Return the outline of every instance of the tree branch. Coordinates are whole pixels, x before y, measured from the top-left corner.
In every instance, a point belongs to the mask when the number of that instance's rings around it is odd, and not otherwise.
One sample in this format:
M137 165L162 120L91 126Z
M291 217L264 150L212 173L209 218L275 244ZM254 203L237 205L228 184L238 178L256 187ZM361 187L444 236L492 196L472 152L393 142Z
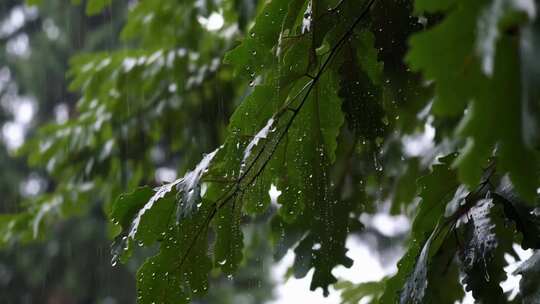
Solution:
M321 67L313 78L307 85L307 90L299 105L293 113L290 119L288 120L284 130L279 136L278 140L271 148L269 155L264 161L261 166L245 186L250 186L262 173L273 156L279 145L292 125L298 114L307 101L310 94L332 60L347 40L353 33L356 27L367 15L376 0L370 0L362 12L355 20L348 30L344 34L333 47L328 56L323 63ZM253 161L247 169L238 179L234 187L213 204L212 210L206 219L202 229L198 231L189 246L184 257L183 256L179 267L181 267L194 247L200 234L206 229L219 209L225 206L240 193L244 191L242 182L247 177L266 149L266 144L270 141L266 141ZM290 104L296 97L292 101L276 113L277 116L288 110Z

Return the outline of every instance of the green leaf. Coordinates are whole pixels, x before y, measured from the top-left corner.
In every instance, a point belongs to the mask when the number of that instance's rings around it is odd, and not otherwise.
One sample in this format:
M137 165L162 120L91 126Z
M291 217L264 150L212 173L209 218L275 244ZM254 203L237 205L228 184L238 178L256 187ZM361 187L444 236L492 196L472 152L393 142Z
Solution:
M485 87L479 87L476 101L472 104L463 121L459 131L461 135L469 138L470 144L457 161L460 171L460 178L471 186L471 182L478 182L478 177L481 171L481 165L494 147L498 143L499 167L509 172L511 180L522 197L528 201L532 201L535 196L538 182L536 156L534 152L526 147L521 136L521 109L516 104L521 100L519 90L519 66L517 50L511 40L507 38L501 38L498 47L493 78ZM517 159L515 155L521 155Z
M455 229L453 222L455 221L454 212L450 216L446 214L439 217L439 221L436 226L432 229L432 233L424 244L420 252L413 270L409 276L405 285L401 293L400 303L454 303L463 297L463 292L460 284L457 265L454 263L457 246L453 233ZM446 204L447 208L453 205L460 205L467 196L468 192L464 191L464 187L459 186L451 201ZM413 243L409 249L418 250L417 245ZM449 161L454 156L452 155L445 160ZM415 219L415 224L420 214L420 212ZM443 212L437 208L439 213ZM441 274L446 274L442 277L441 278Z
M91 16L99 13L106 7L110 5L111 5L112 0L90 0L87 2L86 9L86 14Z
M112 263L116 265L117 259L125 262L131 253L128 237L127 236L133 220L139 211L144 207L145 203L152 197L154 192L148 187L143 187L131 192L120 195L113 205L110 217L114 224L122 226L123 231L117 235L113 244L112 245Z
M375 47L375 38L372 32L368 30L360 30L353 36L352 40L356 45L358 61L362 69L369 77L369 78L374 85L382 85L383 69L383 63L378 60L378 53Z
M422 240L426 239L433 229L438 221L439 217L444 214L449 198L451 198L459 184L455 170L451 170L451 165L457 154L451 154L444 157L439 158L437 163L433 165L432 170L428 175L419 178L417 182L420 193L421 200L419 204L419 208L412 226L412 237L418 240Z
M430 252L430 249L433 238L435 238L438 232L436 228L423 246L421 251L415 264L413 271L407 280L405 285L401 294L399 303L404 304L411 303L415 304L418 303L422 303L428 284L427 278L428 264Z
M276 178L270 164L266 170L247 187L243 184L250 182L261 163L269 156L268 152L275 144L276 136L275 129L278 122L274 115L278 110L280 105L277 90L270 85L257 85L249 96L245 98L232 115L228 128L229 133L224 146L217 156L215 165L210 169L209 176L219 178L226 178L233 182L243 176L242 185L245 189L242 198L242 206L248 214L260 214L270 205L270 199L268 194L272 181ZM210 199L217 200L235 183L221 184L210 185L209 188L218 188L215 195Z
M190 303L192 298L206 294L208 287L208 274L212 267L212 263L207 254L208 244L207 219L213 213L214 208L204 208L192 217L184 220L177 226L171 226L166 230L158 254L146 260L137 273L137 296L139 304L162 303L166 304L179 303Z
M410 41L410 50L405 59L414 71L422 71L425 79L435 81L435 97L432 110L437 115L458 115L463 111L472 92L478 88L478 78L480 73L476 66L474 54L470 52L474 49L477 17L486 0L481 1L461 1L446 17L443 21L426 31L413 35ZM431 1L438 6L442 1Z
M472 291L474 298L482 303L506 303L507 300L499 283L505 280L506 274L503 268L505 266L504 253L511 249L512 241L511 233L504 225L501 208L494 205L492 198L480 199L461 219L465 224L463 229L465 234L464 247L459 256L462 263L462 270L464 273L463 283L466 287L466 291Z
M30 6L34 6L39 5L41 4L42 0L27 0L25 1L26 5Z
M217 219L215 221L216 239L214 251L216 266L221 268L224 273L231 274L235 272L242 260L243 256L242 252L243 246L243 234L241 229L242 207L239 200L235 200L218 210L216 215Z
M485 44L496 44L493 68L493 75L489 78L482 74L480 59L475 56L477 42L484 38L476 34L477 19L482 16L487 1L461 1L450 10L443 21L426 31L415 35L411 39L411 49L406 59L414 70L422 71L427 80L434 80L435 90L435 98L432 109L434 114L444 116L456 116L465 110L466 103L470 102L464 119L456 130L461 138L466 139L467 143L455 164L459 169L459 179L472 188L479 183L482 172L482 168L497 146L496 154L500 157L500 167L509 172L511 179L519 193L528 201L532 201L538 183L536 154L524 145L522 134L522 122L520 102L519 63L516 45L508 33ZM493 28L500 23L495 21L494 25L488 26L493 37ZM486 55L487 62L491 62L490 55Z
M225 57L225 62L235 65L237 74L246 78L253 78L261 73L265 67L268 67L272 62L275 50L274 46L277 44L279 35L282 30L282 25L287 14L299 14L301 11L293 12L288 12L290 1L280 0L267 1L256 18L253 26L241 44L230 52Z
M133 241L141 245L149 246L157 241L161 241L169 228L192 214L202 206L202 201L200 195L200 179L207 169L219 148L203 158L193 171L189 171L181 178L151 190L147 187L140 188L132 193L121 195L112 207L111 218L113 222L121 225L123 229L122 233L116 237L116 241L113 245L113 260L119 257L123 260L131 251L130 245ZM176 212L176 222L172 216Z
M345 242L349 224L349 217L352 207L349 203L336 200L333 195L329 177L329 165L335 159L336 139L343 121L340 101L335 92L336 83L332 74L323 74L311 90L311 95L302 103L302 99L292 104L292 107L302 105L284 138L283 146L277 152L277 161L281 163L274 166L287 173L281 176L277 186L282 192L277 202L281 205L279 219L273 219L273 228L274 240L279 243L277 257L282 255L288 247L292 247L299 242L295 249L296 257L293 267L295 276L304 277L310 269L315 268L310 289L323 288L324 295L328 295L328 285L336 282L336 278L332 275L332 269L338 265L350 266L352 261L346 256Z
M328 73L323 75L315 86L312 95L308 97L304 107L299 112L284 140L284 157L282 167L286 170L284 176L280 180L278 188L283 192L277 202L284 206L279 210L281 216L288 222L303 212L305 206L312 205L317 201L325 198L316 196L322 191L327 188L327 184L322 188L317 187L318 183L322 181L318 178L326 178L328 167L335 159L335 153L337 145L337 137L344 119L341 110L341 101L336 95L336 82L332 74Z
M208 248L208 226L214 215L218 216L216 221L217 229L216 253L215 257L225 273L231 273L237 266L241 258L242 249L239 212L242 208L231 209L236 214L227 214L228 204L216 211L217 205L208 201L204 205L200 196L200 181L214 157L219 151L219 149L204 157L194 170L188 172L181 178L157 188L153 191L146 187L120 197L113 207L112 218L126 228L129 224L129 230L120 235L119 248L113 248L113 254L120 255L119 249L129 253L131 240L147 246L157 241L161 244L159 253L145 262L138 271L138 303L189 303L193 297L204 294L208 288L208 273L212 268L212 263L207 254ZM182 216L175 223L173 215L175 210Z
M494 198L503 203L505 215L516 223L516 228L520 231L523 236L521 243L523 249L531 248L536 249L540 249L540 216L534 210L530 203L527 203L520 199L515 190L508 177L505 175L501 180L494 193Z
M411 237L407 251L398 263L398 273L392 277L387 281L384 293L381 299L381 303L386 303L391 304L399 302L399 295L402 289L406 284L407 280L416 267L418 257L421 256L422 249L429 239L435 229L437 223L444 215L448 199L459 185L455 171L451 169L451 164L457 155L453 154L438 159L440 163L433 165L432 171L427 175L418 180L418 186L420 193L421 200L412 226Z
M438 225L424 245L416 262L414 270L409 277L402 291L400 299L400 303L445 303L452 304L462 299L464 294L459 281L459 271L455 259L457 244L451 233L454 227L442 225Z
M417 158L413 158L408 162L407 162L404 168L403 167L404 172L399 178L395 184L392 200L392 205L390 210L391 214L397 215L402 213L405 208L413 203L415 198L417 194L417 190L416 184L418 176L420 176L419 160Z
M180 179L175 182L177 194L180 198L178 203L177 212L177 221L189 216L199 208L202 203L201 200L201 177L206 173L211 162L218 152L220 148L219 148L204 156L194 170L188 172Z
M521 2L510 0L494 0L485 8L484 8L478 20L478 28L476 46L478 52L481 58L482 64L482 69L485 74L489 76L493 75L496 49L497 43L500 33L500 28L504 20L514 15L521 13L528 13L529 17L534 17L535 13L534 9L534 5L528 4ZM515 26L519 19L509 24L506 21L505 27Z
M357 59L356 49L350 46L342 50L345 58L339 70L340 82L339 96L343 99L343 110L346 116L349 129L354 132L357 137L364 141L372 141L384 135L385 127L383 123L384 112L380 104L381 96L381 92L379 88L375 86L368 74L361 69ZM363 64L372 70L371 74L377 74L373 70L374 63L372 57L370 61Z
M456 257L458 246L457 240L450 234L435 254L431 258L427 276L427 288L424 300L425 303L453 304L462 300L464 296L464 292L460 282L460 277L459 266Z
M384 289L385 280L384 279L380 281L367 282L358 284L354 284L348 281L341 281L335 284L334 286L336 289L341 291L341 304L356 304L368 297L372 299L368 302L361 302L364 303L376 303L376 301L382 293Z

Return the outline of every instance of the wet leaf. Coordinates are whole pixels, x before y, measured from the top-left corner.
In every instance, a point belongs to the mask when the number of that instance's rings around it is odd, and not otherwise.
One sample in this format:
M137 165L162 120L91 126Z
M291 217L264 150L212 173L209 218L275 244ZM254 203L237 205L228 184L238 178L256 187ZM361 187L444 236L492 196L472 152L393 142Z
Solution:
M509 219L513 220L517 228L523 236L521 244L524 249L532 248L536 249L540 249L540 215L533 206L532 208L530 203L524 202L517 194L512 184L507 176L504 176L494 192L495 198L500 200L504 206L504 212Z
M415 70L422 71L426 79L434 81L435 91L435 98L432 109L434 114L444 116L455 116L465 111L465 115L456 131L460 137L468 141L455 163L459 170L460 180L471 187L478 184L487 158L491 156L497 146L496 155L500 156L500 167L510 172L510 177L519 193L527 200L533 200L538 182L535 157L535 153L525 145L522 135L522 120L520 102L519 64L517 50L510 35L506 34L494 40L496 50L493 61L493 75L488 78L482 73L480 59L475 56L476 43L482 39L475 30L478 18L481 18L488 1L462 1L450 10L442 21L428 30L413 36L411 40L411 49L407 56L407 60ZM493 33L498 33L494 26L487 26ZM498 2L493 2L496 9ZM489 14L490 18L498 16ZM517 159L513 155L521 155ZM492 62L488 57L487 62Z
M385 127L383 123L384 112L380 104L381 98L381 91L373 82L369 75L361 69L357 58L356 49L349 46L344 48L343 53L345 58L339 70L340 80L339 96L343 99L343 111L346 115L348 128L361 140L366 141L372 141L384 135ZM376 58L375 57L375 62L363 63L367 66L376 66Z
M517 21L511 22L506 21L504 25L502 24L505 20L510 18L519 20L520 19L512 16L521 13L527 14L531 17L535 16L534 4L532 0L519 1L503 0L494 0L485 8L483 10L478 20L478 29L476 46L482 61L482 69L485 74L489 76L493 75L496 49L501 27L505 27L516 26Z
M225 274L231 274L236 271L243 258L243 233L241 229L242 211L241 201L237 200L230 203L218 210L215 221L216 239L214 251L215 266L220 267Z
M459 184L457 178L455 171L451 169L451 164L456 155L449 155L439 159L439 163L434 165L431 172L417 181L421 199L418 211L416 215L412 226L411 237L407 251L398 263L398 270L397 274L387 280L383 296L381 298L381 303L395 303L400 301L400 293L404 287L409 290L404 299L407 300L411 295L414 298L420 299L423 294L422 289L426 287L414 285L423 283L421 279L415 280L416 277L420 278L426 271L425 266L427 262L429 249L430 237L434 232L437 223L444 215L447 202ZM407 282L412 275L412 280L408 288L406 287ZM416 261L422 256L422 251L425 251L423 255L423 260Z
M208 274L212 267L212 263L207 254L208 247L207 228L207 218L212 212L212 208L205 208L194 216L181 222L179 226L172 226L165 232L163 240L160 245L160 250L158 254L146 260L137 273L137 303L143 304L158 303L190 303L192 299L205 294L208 289Z
M375 303L384 290L384 286L385 280L380 281L368 282L357 284L352 283L348 281L342 281L336 284L335 283L335 288L341 291L341 304L356 304L365 299L370 298L367 302L361 302L364 303Z
M276 49L274 47L277 43L282 27L283 22L288 13L289 1L281 0L273 0L266 3L256 18L253 26L241 44L226 55L225 62L229 63L234 65L239 76L250 78L254 77L250 75L258 75L263 70L265 66L269 66L275 54Z
M429 254L430 256L430 249L432 240L439 231L436 229L423 246L419 256L414 267L413 271L410 275L402 291L399 302L402 304L411 303L415 304L418 303L422 303L428 284L427 277Z
M465 234L464 246L461 250L459 255L462 265L461 267L464 274L463 283L468 291L472 291L474 298L482 303L506 303L507 300L499 284L506 279L506 274L503 269L505 265L504 254L511 249L512 242L511 238L508 238L509 231L504 225L501 208L493 204L493 198L480 199L463 217Z

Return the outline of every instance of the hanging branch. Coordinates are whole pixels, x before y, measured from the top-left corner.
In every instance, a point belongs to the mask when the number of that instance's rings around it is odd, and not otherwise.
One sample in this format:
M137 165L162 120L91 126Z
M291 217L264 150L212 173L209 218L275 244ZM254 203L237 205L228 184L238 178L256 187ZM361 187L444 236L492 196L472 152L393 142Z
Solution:
M283 131L279 136L276 143L271 148L269 155L264 161L261 166L246 185L249 186L260 176L273 156L279 145L289 130L300 111L306 103L310 94L332 60L344 44L353 34L355 29L366 16L372 7L376 0L370 0L360 15L356 18L354 22L333 47L317 73L308 83L306 92L297 108L289 108L290 105L299 95L294 98L275 114L280 117L286 111L291 110L293 113L291 117L287 122ZM190 244L185 254L182 258L179 267L182 267L198 239L200 235L207 227L217 213L218 210L225 206L239 193L243 192L242 182L249 174L266 150L266 141L244 173L238 178L234 187L220 199L216 201L212 207L212 210L206 218L204 227L198 231ZM299 92L301 93L306 87Z

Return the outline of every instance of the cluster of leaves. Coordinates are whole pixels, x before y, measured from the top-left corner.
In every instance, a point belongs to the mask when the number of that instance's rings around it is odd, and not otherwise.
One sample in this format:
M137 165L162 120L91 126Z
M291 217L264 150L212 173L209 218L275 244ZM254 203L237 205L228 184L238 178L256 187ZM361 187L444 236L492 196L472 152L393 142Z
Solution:
M270 218L270 233L278 260L290 249L296 254L291 273L299 279L312 271L311 290L322 288L325 295L337 279L331 272L336 266L352 266L345 244L349 235L361 231L360 215L390 200L394 214L416 210L406 252L394 277L357 286L342 283L344 302L356 302L369 295L373 303L453 303L463 298L462 283L480 303L505 303L509 301L498 284L504 279L504 253L512 253L512 244L519 241L524 248L539 249L539 219L535 207L538 183L538 60L538 22L534 1L492 0L398 1L276 0L263 2L240 44L224 55L223 50L232 46L224 31L218 36L200 27L195 34L177 26L183 22L195 22L202 8L188 1L179 4L171 0L139 2L131 11L122 36L137 39L142 49L78 56L72 63L73 89L84 92L78 106L79 115L64 125L48 127L28 148L36 163L44 163L60 182L54 194L62 199L83 192L68 186L83 186L90 179L92 189L107 189L106 198L130 188L110 206L111 218L119 231L113 246L114 262L128 260L136 244L148 247L158 245L160 251L143 264L137 273L139 303L186 303L207 293L209 272L233 275L244 261L244 227L260 218ZM179 135L173 142L161 143L162 134L190 128L189 136L198 134L199 120L182 112L188 107L204 108L207 94L217 97L215 87L241 98L230 120L220 147L208 154L181 178L155 188L137 186L146 180L143 174L157 164L131 161L146 157L147 146L170 145L176 153L190 153L190 157L213 149L181 149L190 144L188 135ZM401 137L421 132L429 120L436 129L435 147L420 155L407 154ZM518 270L523 276L520 299L529 304L539 300L534 286L538 273L536 256ZM43 203L24 217L38 230L42 218L51 208L67 208L67 203ZM227 21L234 5L227 1L209 10L222 8ZM268 194L272 184L282 192L274 202ZM25 221L11 221L5 230L11 233L15 224L25 226ZM223 86L234 72L236 86ZM104 186L111 180L122 180L120 187ZM74 180L61 180L66 174ZM164 35L153 35L158 28ZM219 65L222 54L226 65ZM177 118L162 120L170 114Z
M116 202L121 214L113 213L113 219L124 223L124 242L136 241L147 245L160 241L160 254L141 267L138 278L143 281L150 272L152 283L140 287L141 302L157 300L167 302L177 298L189 299L207 288L203 273L211 270L207 235L215 233L214 265L226 273L234 271L241 260L242 236L239 224L244 213L253 216L264 212L270 204L269 190L272 183L282 190L272 224L278 259L290 248L297 254L292 269L295 277L303 277L313 268L311 289L321 288L328 294L328 286L336 282L331 270L338 265L350 267L352 262L346 255L345 240L353 225L356 206L340 198L340 186L333 183L332 166L344 156L336 154L341 125L346 120L350 134L348 140L360 140L365 145L363 153L378 149L378 142L384 138L387 128L396 127L385 115L380 95L382 74L371 33L361 27L369 25L373 1L367 1L363 7L353 6L346 1L335 3L305 1L291 2L271 1L264 6L242 44L228 54L224 60L234 65L239 75L247 75L254 90L235 111L229 125L229 134L222 147L206 157L192 173L155 191L147 193L147 197L128 201L146 204L135 208L132 203ZM486 186L492 184L491 177L480 180L482 166L492 153L496 153L499 171L508 173L522 197L534 199L537 182L533 150L521 140L521 111L507 100L519 100L520 83L508 83L508 74L518 76L517 48L513 50L506 36L499 37L499 19L507 18L507 12L484 12L498 8L497 4L457 3L453 4L430 5L419 3L416 8L418 12L448 11L448 15L428 30L414 36L407 59L413 67L434 80L435 100L430 111L437 116L451 116L464 111L470 99L467 115L456 129L467 142L461 155L442 159L429 175L419 181L421 202L413 226L411 244L400 265L398 274L388 280L380 302L395 303L397 293L401 303L441 300L451 303L463 297L457 266L450 264L458 252L459 241L466 243L459 251L463 282L476 298L486 302L504 302L505 297L498 284L504 276L502 253L511 249L513 235L504 227L492 223L506 218L495 206L496 198L511 206L511 199L504 199L514 190L496 191ZM479 113L474 107L495 99L501 100L491 113ZM497 37L491 41L475 40L477 18L479 30L490 31ZM497 132L480 131L496 127L495 120L503 116L513 127L504 126ZM455 190L456 194L449 205L454 211L445 217L445 198ZM520 221L532 222L530 210L522 211ZM454 276L443 280L430 277L440 271ZM455 52L447 43L459 41L463 51ZM455 31L456 23L465 19L466 31ZM511 27L528 20L512 16ZM193 272L185 262L192 259L199 268ZM163 221L162 215L175 213L176 220ZM167 257L180 262L171 267L162 260ZM507 4L506 9L512 13L521 9ZM452 239L453 232L459 233L465 240ZM176 248L170 242L184 243L186 247ZM441 68L451 63L456 72ZM446 288L449 281L455 281L453 290ZM515 201L512 208L527 208ZM513 155L524 155L519 161L513 161ZM461 183L476 188L469 192ZM224 176L230 180L215 182ZM457 166L457 175L450 167ZM441 51L433 50L435 44Z
M454 145L462 152L441 159L434 165L431 174L418 179L418 192L421 199L415 218L407 251L398 264L399 272L383 284L368 283L355 286L345 286L344 299L370 297L372 303L453 303L464 298L460 281L479 303L510 303L499 284L506 278L504 253L513 254L512 243L520 243L523 248L539 249L538 236L539 219L536 204L538 177L536 113L532 104L538 104L538 98L530 83L537 81L538 64L528 55L535 47L534 29L537 23L534 2L500 1L416 1L416 12L426 18L427 29L412 36L406 60L414 70L420 71L430 82L434 95L431 111L440 122L466 114L451 130L456 136L455 140L464 139L466 144L460 149L460 140ZM538 300L534 285L536 255L515 272L524 275L520 288L521 294L512 301L535 304ZM447 124L438 127L437 132L444 135ZM495 161L498 172L505 176L495 174Z
M176 7L174 1L154 3L152 8L138 6L129 12L129 17L122 34L126 44L136 39L140 45L138 48L96 53L81 54L71 59L71 91L83 93L75 108L71 110L73 118L64 123L47 125L39 129L38 135L24 145L21 153L27 155L31 165L44 168L55 184L53 192L44 194L28 203L28 213L10 216L5 220L7 233L14 232L20 240L28 240L39 235L43 219L52 221L60 215L68 216L85 211L85 207L101 201L108 202L104 209L109 213L111 201L127 189L133 189L141 183L154 183L154 176L145 176L142 172L152 172L156 166L189 166L194 158L199 156L205 148L218 143L220 123L208 127L208 121L217 117L216 112L205 111L204 107L215 106L214 98L218 93L228 99L235 88L229 85L230 72L224 70L217 73L220 58L230 42L219 33L209 33L196 21L200 10L187 4L183 7ZM141 14L149 10L157 13L159 7L166 16L157 16L152 22L143 20ZM155 28L174 32L175 36L170 35L156 42ZM188 17L191 23L183 31L176 29L178 21ZM167 155L159 156L166 153L181 153L183 162L176 162ZM190 147L194 137L200 138L200 149ZM185 130L181 136L168 136L179 129ZM199 40L190 41L184 37L195 35L199 34ZM226 112L230 101L225 99L222 111ZM34 227L32 234L25 231L28 226ZM154 22L153 31L146 30ZM5 238L6 242L13 240Z

